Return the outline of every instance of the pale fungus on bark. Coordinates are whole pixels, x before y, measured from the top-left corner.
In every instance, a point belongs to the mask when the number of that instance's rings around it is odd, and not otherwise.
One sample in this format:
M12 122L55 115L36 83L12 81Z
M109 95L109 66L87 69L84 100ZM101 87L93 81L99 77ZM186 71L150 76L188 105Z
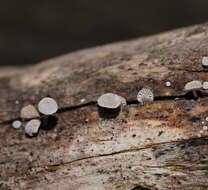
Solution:
M44 98L39 102L38 107L39 112L45 115L51 115L57 112L58 108L57 102L53 99L49 97L46 97Z
M186 83L185 87L184 88L185 92L186 91L192 92L194 97L197 98L197 92L196 91L202 88L202 82L198 80L193 80L193 81Z
M208 130L208 126L203 126L203 130L206 131Z
M208 82L206 81L204 82L203 83L202 88L206 90L208 89Z
M18 105L19 103L18 99L17 101L16 99L15 104Z
M32 137L36 135L38 133L39 129L39 128L41 124L40 120L36 119L32 119L34 120L30 120L25 126L25 132L28 136Z
M107 93L102 95L98 98L97 103L98 105L103 108L112 109L116 109L120 107L122 103L121 101L121 97L115 94L111 93Z
M152 91L149 89L147 88L143 88L138 92L137 97L138 102L142 103L142 104L154 101L154 95Z
M12 127L16 129L20 128L22 124L22 122L18 120L16 120L12 122Z
M38 118L40 116L36 108L32 105L28 105L24 107L21 109L21 111L20 115L22 119L27 119Z
M170 87L171 86L171 82L168 81L165 83L166 87Z
M87 100L84 98L79 101L82 103L83 103Z
M202 59L202 65L204 68L208 68L208 56L204 56Z

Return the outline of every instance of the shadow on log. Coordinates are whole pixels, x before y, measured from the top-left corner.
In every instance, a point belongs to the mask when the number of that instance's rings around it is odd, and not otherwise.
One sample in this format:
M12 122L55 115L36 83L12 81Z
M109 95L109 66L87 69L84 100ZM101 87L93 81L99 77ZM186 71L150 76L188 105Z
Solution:
M148 190L150 189L140 186L138 186L132 189L130 190Z

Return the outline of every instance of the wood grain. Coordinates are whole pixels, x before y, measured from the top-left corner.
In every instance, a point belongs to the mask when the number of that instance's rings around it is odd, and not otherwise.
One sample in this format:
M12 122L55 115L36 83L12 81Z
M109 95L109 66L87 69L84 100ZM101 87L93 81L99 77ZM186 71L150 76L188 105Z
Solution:
M208 81L207 70L202 67L201 63L202 57L208 55L208 24L202 24L157 35L129 41L116 43L80 51L48 60L31 67L15 69L15 68L0 69L0 146L0 189L21 189L45 190L49 189L70 190L131 190L135 188L140 189L160 190L173 189L186 190L208 189L208 131L202 131L203 125L208 125L205 119L208 115L208 91L202 89L197 100L184 91L184 85L188 82L194 80ZM11 128L11 122L20 117L20 111L23 106L30 104L37 106L39 100L45 96L49 96L55 99L59 105L59 112L51 118L52 122L48 129L41 129L37 137L33 138L27 138L24 133L24 128L18 129ZM117 117L110 119L105 119L100 116L95 102L100 95L107 92L113 92L125 97L128 101L128 105L122 109ZM155 100L152 104L142 105L136 102L137 91L143 87L151 88L155 96ZM170 88L165 85L166 81L172 82ZM56 119L58 123L52 127Z

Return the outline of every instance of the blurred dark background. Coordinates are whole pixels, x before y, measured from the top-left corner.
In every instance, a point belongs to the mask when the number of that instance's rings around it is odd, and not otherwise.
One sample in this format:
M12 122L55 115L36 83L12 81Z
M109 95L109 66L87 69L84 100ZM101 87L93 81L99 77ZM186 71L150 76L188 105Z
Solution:
M208 20L208 1L206 0L125 0L61 0L57 1L49 0L0 0L0 65L18 65L35 63L41 60L49 58L79 49L98 45L116 41L124 40L160 32L188 25L204 22Z

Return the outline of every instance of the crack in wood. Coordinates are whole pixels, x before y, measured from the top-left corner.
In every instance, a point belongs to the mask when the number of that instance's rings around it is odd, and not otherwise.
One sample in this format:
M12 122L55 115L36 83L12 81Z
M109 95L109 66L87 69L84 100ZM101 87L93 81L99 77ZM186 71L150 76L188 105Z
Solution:
M144 167L149 168L167 168L172 169L170 168L180 170L196 171L208 170L208 166L200 167L201 166L196 167L190 166L192 167L187 167L183 165L177 164L179 165L174 164L176 165L171 164L169 165L162 165L158 166L150 165L143 165Z
M167 67L173 71L179 71L183 72L186 71L184 72L197 73L207 73L208 71L207 69L197 70L187 69L183 68L179 68Z
M153 144L145 146L146 147L131 149L123 150L116 152L114 152L106 154L101 154L99 155L86 157L70 161L71 162L59 163L61 164L56 164L45 166L38 166L41 167L45 167L49 169L51 167L62 167L73 164L77 162L84 161L89 159L100 158L104 157L113 156L115 155L128 153L137 152L143 150L154 148L154 147L162 145L166 145L174 143L182 143L187 142L191 140L195 140L202 139L207 140L207 137L199 137L197 138L183 139L181 140L169 141L158 143ZM158 166L157 166L158 168L160 167ZM154 166L153 167L154 169Z

